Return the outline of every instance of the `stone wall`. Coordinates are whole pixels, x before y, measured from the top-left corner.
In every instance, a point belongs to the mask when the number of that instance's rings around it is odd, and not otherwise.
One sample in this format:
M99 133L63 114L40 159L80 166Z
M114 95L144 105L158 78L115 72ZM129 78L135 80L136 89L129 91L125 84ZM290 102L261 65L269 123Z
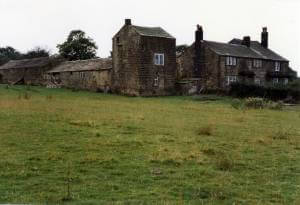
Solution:
M141 59L141 64L139 70L138 68L139 86L140 94L144 96L167 95L174 94L175 88L176 66L176 39L165 38L149 37L142 36L141 41L140 47ZM164 65L154 65L154 57L155 53L164 54Z
M98 92L104 92L106 93L110 91L110 87L111 77L110 72L112 71L109 69L105 70L91 71L82 71L70 72L72 71L67 72L53 73L49 74L46 78L47 81L48 79L48 88L61 88L59 87L79 90L86 90Z
M139 46L140 40L140 36L132 29L130 29L130 26L124 26L120 31L113 39L113 51L112 58L113 56L112 87L112 92L122 94L137 96L139 95L139 86L138 71L140 66L141 58Z

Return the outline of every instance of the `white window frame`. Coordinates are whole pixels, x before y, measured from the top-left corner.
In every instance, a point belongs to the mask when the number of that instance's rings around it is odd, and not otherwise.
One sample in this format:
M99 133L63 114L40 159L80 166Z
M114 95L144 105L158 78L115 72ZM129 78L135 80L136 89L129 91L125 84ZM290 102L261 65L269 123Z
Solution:
M279 62L275 62L275 72L280 72L281 70L281 63Z
M289 79L288 78L284 78L284 85L287 85L289 83Z
M262 68L262 60L255 59L253 62L253 67L256 68Z
M159 76L156 76L154 79L154 86L157 87L159 86Z
M226 76L226 85L228 86L233 83L237 82L237 76Z
M236 57L228 56L226 58L226 66L236 66L237 64L237 58Z
M165 62L163 61L165 61L164 56L164 54L162 53L155 53L154 56L154 64L160 66L164 66Z

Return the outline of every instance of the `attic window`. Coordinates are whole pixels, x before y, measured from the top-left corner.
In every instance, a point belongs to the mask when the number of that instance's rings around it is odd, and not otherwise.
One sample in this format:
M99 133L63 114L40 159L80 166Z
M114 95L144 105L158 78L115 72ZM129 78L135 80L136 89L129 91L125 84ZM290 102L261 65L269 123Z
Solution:
M275 62L275 71L278 72L281 70L281 66L280 62Z
M254 60L253 63L253 67L257 68L261 68L262 66L262 60Z
M117 37L116 40L117 44L121 43L120 42L120 37Z
M154 56L154 64L157 65L162 65L163 67L164 63L164 54L155 53Z
M236 66L237 64L237 59L234 57L226 57L226 65L229 66Z

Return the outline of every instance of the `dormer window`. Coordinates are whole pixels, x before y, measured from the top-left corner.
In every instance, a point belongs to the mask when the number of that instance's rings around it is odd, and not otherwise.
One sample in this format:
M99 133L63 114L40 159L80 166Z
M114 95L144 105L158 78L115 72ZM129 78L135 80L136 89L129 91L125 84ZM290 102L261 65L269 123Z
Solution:
M237 64L237 59L234 57L228 56L230 57L226 57L226 66L236 66Z
M253 63L253 67L257 68L261 68L262 66L262 60L254 60Z
M276 72L280 72L281 68L281 66L280 62L275 62L275 70Z
M154 56L154 64L157 65L163 66L164 64L164 54L159 53L155 53Z

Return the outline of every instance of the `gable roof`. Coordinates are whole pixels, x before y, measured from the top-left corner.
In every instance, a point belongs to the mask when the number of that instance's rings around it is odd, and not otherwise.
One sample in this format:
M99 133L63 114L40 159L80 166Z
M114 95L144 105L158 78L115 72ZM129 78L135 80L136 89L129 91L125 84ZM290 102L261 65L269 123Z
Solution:
M175 39L175 37L174 37L167 32L163 29L160 27L145 27L135 26L133 25L130 27L134 28L139 35L144 36L155 37L168 38Z
M112 59L108 58L103 58L101 59L91 59L87 60L71 61L67 61L60 64L56 67L47 72L49 73L53 73L68 72L90 71L104 70L111 69L112 67Z
M20 60L12 60L5 64L1 66L0 65L0 70L15 69L26 68L30 68L43 67L48 65L52 62L51 61L49 57L43 57L39 58L28 59Z
M288 61L288 60L277 54L273 51L269 49L262 47L260 43L257 41L251 41L251 45L250 48L246 46L241 44L242 40L238 39L234 39L227 43L222 43L210 41L204 41L207 46L212 50L219 55L228 56L240 57L251 58L261 59L265 60L284 61Z
M289 61L289 60L281 56L275 52L268 48L263 48L265 47L261 46L261 43L257 41L251 41L251 46L250 48L259 55L263 58L266 59L281 61ZM240 39L234 39L229 42L231 44L241 45L242 44L242 40Z

